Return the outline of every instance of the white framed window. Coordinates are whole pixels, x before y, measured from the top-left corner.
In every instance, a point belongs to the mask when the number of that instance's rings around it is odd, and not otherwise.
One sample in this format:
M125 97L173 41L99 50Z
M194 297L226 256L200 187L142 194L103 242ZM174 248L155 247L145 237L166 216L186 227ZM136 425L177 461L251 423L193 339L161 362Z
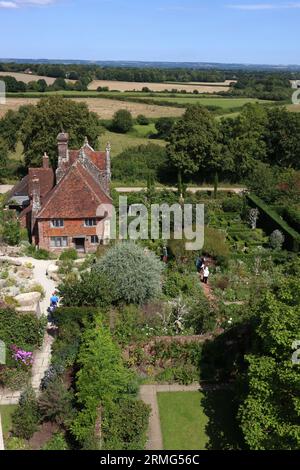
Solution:
M97 224L97 219L95 218L88 218L90 219L85 219L85 224L83 224L87 227L95 227Z
M64 220L62 219L53 219L51 222L51 226L54 228L63 228L64 226Z
M99 237L97 235L93 235L92 237L91 235L91 243L95 245L97 244L98 246L99 242Z
M66 237L51 237L50 242L50 246L54 248L63 248L68 246L68 238Z

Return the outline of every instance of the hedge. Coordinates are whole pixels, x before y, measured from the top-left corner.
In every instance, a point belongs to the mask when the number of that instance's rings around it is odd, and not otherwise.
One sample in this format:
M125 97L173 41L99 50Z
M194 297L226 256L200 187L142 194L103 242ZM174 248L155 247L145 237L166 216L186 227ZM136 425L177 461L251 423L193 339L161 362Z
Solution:
M272 209L261 199L257 196L253 194L248 193L246 196L248 200L250 205L255 207L259 209L260 215L258 223L262 226L269 236L274 230L280 230L284 234L285 238L285 242L284 246L288 249L294 251L299 251L300 241L300 234L291 227L281 218L279 214Z
M85 321L93 322L93 321L99 312L96 307L61 307L56 310L52 315L54 322L59 326L66 326L71 324L74 322L82 326L84 325Z

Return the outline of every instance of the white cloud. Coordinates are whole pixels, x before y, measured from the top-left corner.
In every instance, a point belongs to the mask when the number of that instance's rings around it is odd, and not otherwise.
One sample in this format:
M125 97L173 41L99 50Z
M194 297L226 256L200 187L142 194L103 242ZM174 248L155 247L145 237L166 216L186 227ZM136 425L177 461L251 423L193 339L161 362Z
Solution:
M57 0L14 0L12 1L0 1L0 8L5 9L15 9L27 6L32 6L30 7L37 6L44 6L52 4Z
M242 4L235 4L227 5L228 8L247 11L271 10L293 9L300 9L300 2L290 2L288 3L277 4L268 3L264 3Z

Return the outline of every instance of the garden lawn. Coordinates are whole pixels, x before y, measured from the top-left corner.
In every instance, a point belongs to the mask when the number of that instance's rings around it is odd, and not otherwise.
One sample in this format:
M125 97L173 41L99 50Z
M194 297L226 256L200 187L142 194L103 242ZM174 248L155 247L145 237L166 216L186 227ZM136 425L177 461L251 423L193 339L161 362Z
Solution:
M17 405L2 405L4 406L0 406L0 411L2 423L2 427L4 439L8 439L8 435L11 430L12 423L12 419L11 418L13 413L17 407Z
M164 447L165 450L214 450L237 449L241 448L240 435L235 420L235 414L232 397L232 392L227 390L220 390L208 392L163 392L157 394Z

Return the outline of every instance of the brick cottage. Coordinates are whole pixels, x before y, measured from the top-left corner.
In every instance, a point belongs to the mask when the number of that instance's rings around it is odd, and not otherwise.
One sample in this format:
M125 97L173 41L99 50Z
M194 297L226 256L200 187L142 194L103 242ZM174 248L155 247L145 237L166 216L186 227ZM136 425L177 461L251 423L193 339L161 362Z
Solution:
M99 236L98 223L104 218L97 215L97 210L101 204L113 204L110 195L111 169L109 143L105 152L95 151L89 144L87 138L80 150L69 150L68 145L69 135L63 132L57 136L58 148L58 167L55 173L49 164L49 156L43 155L43 168L30 168L27 175L14 187L9 196L8 207L18 209L21 225L28 230L32 244L39 248L54 252L59 252L68 248L74 248L80 252L92 252L96 250L98 245L106 242L105 228Z

